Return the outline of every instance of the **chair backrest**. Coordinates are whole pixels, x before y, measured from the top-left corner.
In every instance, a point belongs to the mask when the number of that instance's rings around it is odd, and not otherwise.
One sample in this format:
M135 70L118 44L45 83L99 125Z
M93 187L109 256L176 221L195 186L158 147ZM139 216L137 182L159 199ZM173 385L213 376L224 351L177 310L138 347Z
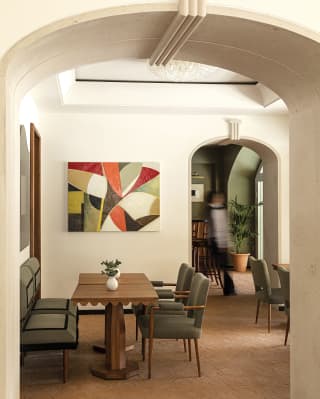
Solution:
M176 286L176 290L179 291L183 291L190 290L191 285L193 276L194 274L194 269L186 263L182 263L179 269Z
M192 238L195 239L206 239L208 235L208 223L205 221L192 221Z
M23 264L20 269L20 320L22 323L26 319L32 308L34 303L35 292L34 287L35 287L34 282L34 278L30 268Z
M269 298L271 294L271 284L269 272L266 261L262 259L257 259L251 256L250 255L249 261L249 265L250 265L253 277L256 295L263 300Z
M180 267L177 279L176 290L177 291L189 291L191 287L192 281L194 274L194 268L185 263L182 263ZM181 302L185 304L187 303L187 298L183 299L179 298L176 298L176 302Z
M209 288L209 279L201 273L195 273L192 282L191 287L191 291L187 301L187 306L205 306L206 304ZM195 318L195 327L201 328L204 312L204 308L199 310L188 310L188 317Z
M282 267L278 267L277 270L279 276L281 289L285 304L286 310L289 311L290 309L290 271Z
M41 280L40 268L40 264L37 258L33 257L31 257L25 261L23 265L29 268L33 275L34 287L35 292L37 292L40 286Z

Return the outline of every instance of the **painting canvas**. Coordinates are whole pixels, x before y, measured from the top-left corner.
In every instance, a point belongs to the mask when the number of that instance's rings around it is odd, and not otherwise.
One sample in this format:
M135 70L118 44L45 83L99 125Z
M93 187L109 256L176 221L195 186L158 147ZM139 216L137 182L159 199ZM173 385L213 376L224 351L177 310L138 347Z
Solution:
M72 232L149 231L160 231L160 172L159 163L125 162L68 162L68 231Z

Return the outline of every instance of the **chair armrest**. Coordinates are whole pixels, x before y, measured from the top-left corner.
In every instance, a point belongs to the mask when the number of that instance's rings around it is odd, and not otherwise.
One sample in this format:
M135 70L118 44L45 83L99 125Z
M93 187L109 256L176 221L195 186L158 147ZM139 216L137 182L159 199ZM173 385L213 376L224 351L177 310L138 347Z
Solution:
M184 305L182 303L178 302L159 302L160 311L161 310L167 310L171 311L176 310L183 311L184 309Z
M184 310L198 310L205 309L205 306L203 305L198 305L196 306L184 306Z

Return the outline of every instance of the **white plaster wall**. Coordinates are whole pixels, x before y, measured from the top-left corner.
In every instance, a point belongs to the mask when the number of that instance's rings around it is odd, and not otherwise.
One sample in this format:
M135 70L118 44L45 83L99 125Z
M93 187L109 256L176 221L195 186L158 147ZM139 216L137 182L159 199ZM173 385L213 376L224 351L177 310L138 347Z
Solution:
M190 177L189 172L191 153L203 143L227 137L228 127L224 116L186 115L141 115L116 114L112 115L94 114L42 114L39 121L39 130L42 137L43 221L42 231L43 255L42 253L43 277L42 287L44 296L70 296L75 287L79 272L99 272L101 259L119 257L123 262L122 271L143 271L152 279L175 279L178 267L181 262L189 260L190 248L190 208L189 191ZM66 161L159 161L161 165L161 232L93 233L67 233L67 204ZM241 132L244 138L261 141L275 149L284 165L288 164L288 129L286 117L274 117L242 116ZM289 241L288 218L283 222L280 240L282 260L287 260L289 253ZM280 208L288 208L288 186L286 186ZM280 181L288 180L287 167L280 170Z

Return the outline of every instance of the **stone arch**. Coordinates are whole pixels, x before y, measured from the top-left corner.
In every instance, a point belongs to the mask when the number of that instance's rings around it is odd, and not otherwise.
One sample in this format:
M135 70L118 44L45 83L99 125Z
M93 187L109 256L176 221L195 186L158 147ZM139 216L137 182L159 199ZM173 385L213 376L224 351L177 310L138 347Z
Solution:
M290 113L291 187L291 232L292 280L292 350L292 398L312 398L319 389L317 359L320 355L320 347L317 330L320 325L320 310L314 305L319 302L318 277L320 270L320 255L316 249L318 245L318 222L320 215L318 172L320 165L318 158L320 117L320 77L318 70L320 55L320 36L275 19L234 9L210 7L205 21L180 52L179 58L223 67L259 80L281 96L288 106ZM162 4L152 4L108 9L66 19L32 33L12 48L6 55L0 65L0 147L2 152L0 168L1 184L4 189L1 194L0 216L3 221L0 232L0 254L3 267L0 286L3 321L0 331L4 349L0 357L0 367L4 372L0 381L1 396L10 399L18 397L19 365L18 340L18 239L18 188L18 140L14 133L18 130L17 114L18 104L23 94L37 82L52 73L80 64L124 56L131 57L148 58L156 43L174 15L175 6ZM303 290L308 285L308 296ZM308 308L308 318L304 310Z

